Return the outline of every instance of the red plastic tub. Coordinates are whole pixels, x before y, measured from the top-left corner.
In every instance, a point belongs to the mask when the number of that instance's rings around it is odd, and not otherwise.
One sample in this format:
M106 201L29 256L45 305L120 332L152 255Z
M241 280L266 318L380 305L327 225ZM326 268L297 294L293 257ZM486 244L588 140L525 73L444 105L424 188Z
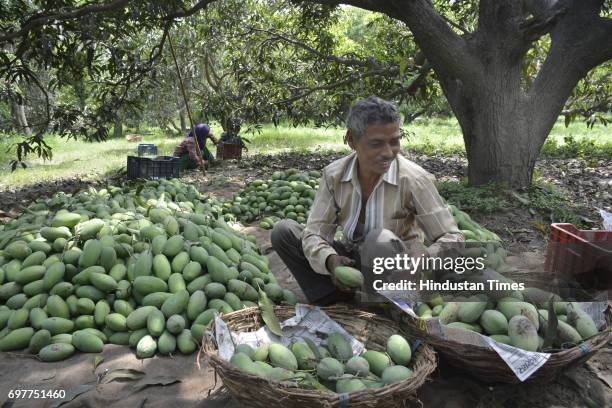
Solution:
M578 281L599 290L612 290L612 231L604 230L580 230L572 224L564 223L551 224L551 235L547 250L545 262L545 270L552 273L556 274L559 278Z
M240 159L242 155L242 145L238 144L224 143L220 142L217 146L217 159L223 160L232 159Z

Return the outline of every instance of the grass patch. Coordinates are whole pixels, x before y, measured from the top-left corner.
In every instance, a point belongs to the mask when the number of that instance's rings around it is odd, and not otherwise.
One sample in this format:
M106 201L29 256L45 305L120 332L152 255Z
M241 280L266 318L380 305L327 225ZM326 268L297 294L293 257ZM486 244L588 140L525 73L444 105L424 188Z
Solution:
M595 159L601 158L608 159L612 156L612 142L604 140L598 141L591 137L586 137L578 138L573 135L563 136L563 143L559 143L557 138L548 138L542 148L541 157L560 158L572 158Z
M287 124L275 127L271 123L261 127L260 132L244 136L251 142L248 146L250 155L259 153L268 154L291 152L334 151L349 150L348 146L343 143L343 138L346 132L345 129L335 127L325 128L301 127L293 127Z
M403 128L407 136L402 144L402 148L415 153L430 155L442 154L445 155L465 155L465 149L462 134L457 120L454 118L419 118Z
M128 155L136 155L138 143L128 142L124 139L112 139L104 142L94 143L72 140L68 142L61 138L53 136L48 136L47 142L53 149L53 159L48 161L34 157L29 157L27 161L28 168L24 169L20 168L13 172L10 171L9 161L15 157L12 146L18 139L14 137L10 140L4 139L1 154L0 166L3 170L0 174L0 190L34 184L39 182L78 177L85 179L95 179L105 174L119 169L126 166ZM143 143L156 143L160 155L171 155L180 138L168 138L158 132L144 137Z
M249 146L249 153L262 153L271 154L285 152L302 152L349 151L349 147L343 141L346 131L344 127L315 128L311 127L294 127L285 123L275 128L271 123L260 127L261 132L246 136L251 142ZM426 120L416 121L409 125L401 127L404 135L401 141L401 149L405 151L427 154L465 154L463 139L458 125L455 119L436 118Z

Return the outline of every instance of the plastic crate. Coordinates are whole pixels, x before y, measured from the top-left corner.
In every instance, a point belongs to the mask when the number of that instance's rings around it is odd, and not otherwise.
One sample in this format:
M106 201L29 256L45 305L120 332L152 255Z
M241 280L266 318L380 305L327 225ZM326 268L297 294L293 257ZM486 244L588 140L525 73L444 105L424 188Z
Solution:
M139 144L138 147L138 156L157 156L158 152L157 146L154 144Z
M603 290L612 290L612 231L600 230L580 230L572 224L559 223L551 225L551 235L547 250L545 262L545 270L555 274L562 279L573 280L585 284L592 289Z
M127 178L130 180L141 178L178 178L180 175L180 162L178 157L164 156L159 156L155 158L128 156L127 159Z
M230 159L240 159L242 155L242 144L224 143L221 142L217 144L217 159L223 160Z

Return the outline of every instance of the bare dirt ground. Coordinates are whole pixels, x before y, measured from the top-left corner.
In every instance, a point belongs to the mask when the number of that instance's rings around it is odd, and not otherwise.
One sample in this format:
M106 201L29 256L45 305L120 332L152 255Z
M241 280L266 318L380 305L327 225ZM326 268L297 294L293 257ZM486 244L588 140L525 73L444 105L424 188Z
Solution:
M203 361L197 361L196 355L152 358L143 361L135 358L133 350L124 347L108 345L102 354L104 361L95 367L93 354L78 354L66 361L55 363L42 363L27 356L10 353L0 353L0 407L51 407L59 401L26 399L6 402L10 389L64 390L74 398L63 407L96 407L100 406L135 407L185 407L236 408L241 407L215 377L213 370ZM418 394L424 407L444 408L499 407L515 408L526 407L550 408L557 407L603 407L612 405L612 349L608 346L580 367L574 368L546 385L525 383L520 385L485 384L451 368L440 358L439 368ZM249 181L256 178L266 178L272 171L290 166L302 169L320 169L335 157L327 155L301 159L258 156L239 163L227 162L215 167L205 176L195 172L185 175L184 180L193 183L203 192L228 197ZM530 215L508 213L475 220L501 235L514 253L507 261L525 274L542 270L543 256L546 246L546 237L529 223ZM20 208L41 195L50 195L56 191L71 191L87 186L75 179L50 185L38 186L11 192L0 192L0 217L12 218L18 214ZM604 162L598 173L600 181L586 168L570 166L572 183L577 186L576 198L588 196L590 205L604 208L612 203L610 190L599 182L610 176L610 165ZM295 280L270 246L269 232L256 227L248 227L243 231L255 235L261 250L269 256L271 269L281 285L295 291L301 301L306 301ZM424 158L417 162L439 177L462 177L465 171L465 163L459 158L442 159ZM564 177L562 167L558 164L543 167L549 170L551 179ZM509 225L517 232L510 235L503 228ZM117 374L124 377L112 380Z

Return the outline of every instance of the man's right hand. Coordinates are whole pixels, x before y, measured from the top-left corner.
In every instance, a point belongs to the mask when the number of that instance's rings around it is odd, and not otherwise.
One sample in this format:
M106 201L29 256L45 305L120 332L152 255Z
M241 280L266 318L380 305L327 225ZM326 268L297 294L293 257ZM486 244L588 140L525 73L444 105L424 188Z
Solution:
M337 288L341 291L346 292L353 292L356 290L345 286L338 282L334 274L336 267L341 266L353 266L355 263L353 259L343 256L333 254L328 257L326 261L326 266L330 274L332 281Z

